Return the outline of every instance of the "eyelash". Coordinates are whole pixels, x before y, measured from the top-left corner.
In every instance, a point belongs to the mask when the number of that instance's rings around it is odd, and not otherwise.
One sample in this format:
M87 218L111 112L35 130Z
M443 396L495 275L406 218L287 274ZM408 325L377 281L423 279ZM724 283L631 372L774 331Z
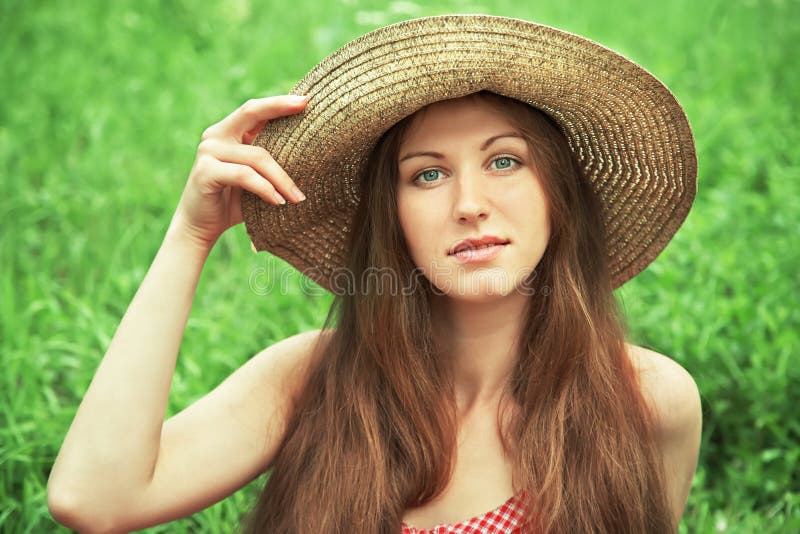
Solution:
M510 155L500 155L491 160L490 165L500 160L507 159L511 161L513 165L507 169L494 169L498 172L505 174L516 168L516 166L523 164L520 159ZM427 172L433 171L442 172L438 169L432 168L428 168L416 173L413 178L413 182L420 184L421 187L428 187L428 184L434 184L437 182L424 182L419 179Z

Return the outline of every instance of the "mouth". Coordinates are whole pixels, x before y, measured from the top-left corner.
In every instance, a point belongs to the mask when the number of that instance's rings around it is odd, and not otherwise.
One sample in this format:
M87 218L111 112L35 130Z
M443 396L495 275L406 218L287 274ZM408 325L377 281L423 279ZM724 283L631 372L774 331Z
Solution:
M493 238L486 240L469 240L460 243L455 246L449 251L448 255L452 256L466 251L477 250L508 245L511 241Z
M481 245L460 248L455 252L450 255L454 260L462 264L477 264L490 263L500 257L507 243L496 242L498 243L489 243Z

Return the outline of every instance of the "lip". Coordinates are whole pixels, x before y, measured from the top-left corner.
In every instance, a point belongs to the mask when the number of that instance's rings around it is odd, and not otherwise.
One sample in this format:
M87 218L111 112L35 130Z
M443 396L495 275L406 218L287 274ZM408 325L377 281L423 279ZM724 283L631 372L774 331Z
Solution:
M492 235L485 235L477 237L471 237L460 241L450 248L447 255L455 255L457 250L468 247L475 247L483 245L492 244L504 245L510 243L509 239L505 239Z
M488 262L494 260L505 248L508 244L498 243L487 247L476 249L465 249L450 255L462 264Z

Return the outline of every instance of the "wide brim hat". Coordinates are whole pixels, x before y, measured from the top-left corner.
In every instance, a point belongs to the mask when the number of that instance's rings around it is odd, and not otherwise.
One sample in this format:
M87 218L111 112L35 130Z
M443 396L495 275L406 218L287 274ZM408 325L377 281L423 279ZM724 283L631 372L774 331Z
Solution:
M696 192L697 160L693 137L686 115L669 89L648 71L614 51L579 35L523 20L483 15L449 15L415 19L383 27L349 42L321 61L290 92L310 97L303 113L269 121L252 143L267 149L307 196L306 202L271 205L249 191L242 191L242 216L254 249L276 255L328 290L332 275L345 267L346 248L359 198L359 176L369 154L384 132L397 122L428 104L486 90L522 101L548 114L560 126L581 169L599 198L604 213L608 261L614 289L641 272L663 250L687 216Z

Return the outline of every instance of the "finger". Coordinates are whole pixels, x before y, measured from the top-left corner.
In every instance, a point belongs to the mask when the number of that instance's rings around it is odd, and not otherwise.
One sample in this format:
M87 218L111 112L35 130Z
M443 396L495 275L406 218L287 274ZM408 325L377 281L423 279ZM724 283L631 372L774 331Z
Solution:
M204 157L198 178L201 183L205 183L213 189L218 191L225 186L235 186L252 192L260 197L265 201L272 204L284 204L285 200L277 191L271 182L265 179L250 166L241 164L224 162L208 157ZM212 182L218 185L211 186Z
M267 121L261 121L256 127L245 133L242 139L242 143L249 145L253 144L253 142L265 125Z
M241 176L240 187L256 194L268 203L278 205L286 204L286 200L275 188L273 184L266 180L250 167L246 166L240 166L244 167L241 171Z
M211 155L221 161L247 165L253 168L265 179L271 182L276 189L285 197L295 202L305 201L305 196L289 175L274 159L269 152L261 147L248 145L228 143L214 139L209 139L201 143L197 153Z
M203 140L210 138L232 138L241 143L244 136L267 121L279 117L298 113L304 109L307 102L307 97L295 95L283 95L249 100L221 121L206 129L202 136Z
M261 121L253 128L244 134L242 138L242 143L244 144L251 145L255 139L262 130L268 121Z
M242 189L237 187L238 188L232 188L230 196L230 203L229 224L232 226L243 222L243 219L241 211L241 195Z

